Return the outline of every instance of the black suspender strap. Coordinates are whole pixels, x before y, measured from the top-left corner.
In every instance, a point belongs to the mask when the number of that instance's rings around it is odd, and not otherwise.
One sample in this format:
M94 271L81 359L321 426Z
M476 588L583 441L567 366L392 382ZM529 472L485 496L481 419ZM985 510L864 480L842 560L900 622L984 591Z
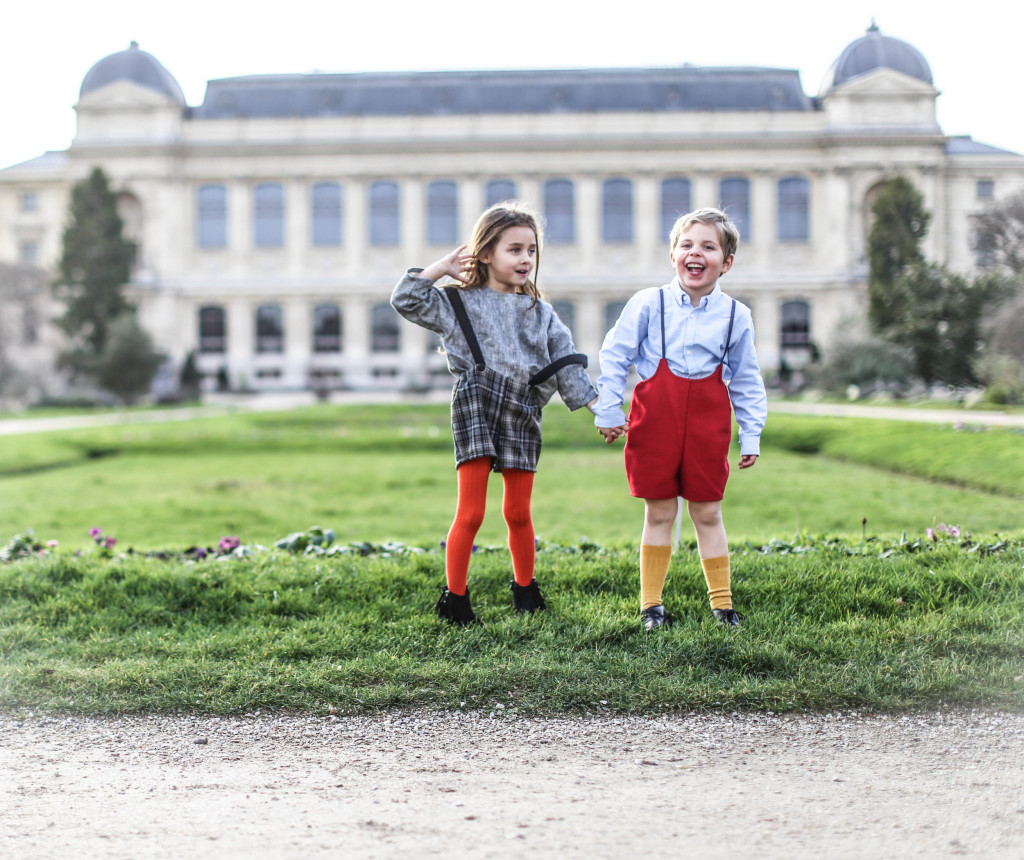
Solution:
M478 369L482 369L486 366L480 345L474 331L458 288L449 286L443 288L446 295L452 307L464 336L468 344ZM529 379L528 384L532 386L540 384L565 367L572 365L582 365L585 369L589 363L586 355L578 353L564 356L549 364Z
M454 311L460 327L472 353L474 360L479 368L486 367L483 354L469 318L458 288L449 286L443 289Z
M664 360L667 356L667 349L665 331L665 308L664 289L659 290L661 325L662 349L662 357Z
M731 345L731 341L736 309L736 301L734 298L732 302L728 330L721 361L724 363L726 356Z
M538 385L545 381L553 375L564 368L571 365L582 365L585 369L588 365L588 359L586 355L579 353L567 355L557 359L545 367L529 379L528 384L532 386Z

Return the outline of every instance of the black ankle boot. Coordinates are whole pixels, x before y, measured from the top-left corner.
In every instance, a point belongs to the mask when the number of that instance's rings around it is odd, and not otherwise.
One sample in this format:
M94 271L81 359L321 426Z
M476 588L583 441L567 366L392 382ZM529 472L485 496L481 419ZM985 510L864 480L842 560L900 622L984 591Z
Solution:
M528 586L520 586L514 580L509 584L513 595L514 612L518 614L531 613L546 610L546 603L540 591L537 581L533 579Z
M435 607L436 614L453 626L465 626L472 623L480 623L473 611L471 605L468 587L465 595L458 595L450 592L446 586L441 586L441 595Z

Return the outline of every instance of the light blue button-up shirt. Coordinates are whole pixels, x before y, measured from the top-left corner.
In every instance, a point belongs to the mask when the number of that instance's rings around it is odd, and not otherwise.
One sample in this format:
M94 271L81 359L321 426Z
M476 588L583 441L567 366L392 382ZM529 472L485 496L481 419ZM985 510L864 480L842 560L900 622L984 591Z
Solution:
M712 375L725 354L723 374L739 429L741 453L759 455L761 434L767 417L767 397L756 356L751 312L744 304L737 302L730 345L726 354L725 342L733 300L722 292L719 284L694 307L676 278L671 284L638 292L627 303L615 325L606 335L600 354L601 375L598 381L599 400L595 410L595 424L599 427L615 427L624 423L622 408L629 370L634 366L641 379L647 379L656 372L663 350L660 315L659 292L665 295L665 356L670 370L679 377L695 379Z

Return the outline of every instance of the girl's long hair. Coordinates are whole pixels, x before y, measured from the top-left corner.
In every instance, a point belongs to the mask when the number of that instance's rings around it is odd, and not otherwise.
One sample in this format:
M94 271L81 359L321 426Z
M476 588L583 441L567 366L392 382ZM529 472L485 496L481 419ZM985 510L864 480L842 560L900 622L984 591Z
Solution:
M489 277L487 265L479 261L481 257L494 249L504 231L513 227L527 227L533 231L537 241L537 250L532 279L527 279L522 292L532 297L534 306L542 296L536 282L539 270L541 238L540 219L526 204L516 200L508 200L497 203L486 210L477 220L467 251L475 257L465 275L465 288L478 288L486 285Z

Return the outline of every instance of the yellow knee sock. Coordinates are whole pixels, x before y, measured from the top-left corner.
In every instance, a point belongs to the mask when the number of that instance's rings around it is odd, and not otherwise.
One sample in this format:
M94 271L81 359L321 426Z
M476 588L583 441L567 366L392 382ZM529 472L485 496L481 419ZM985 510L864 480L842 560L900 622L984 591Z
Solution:
M645 545L640 546L641 602L641 609L644 610L662 603L662 594L668 571L672 552L672 546Z
M732 609L730 557L726 555L712 558L700 559L708 589L712 609Z

